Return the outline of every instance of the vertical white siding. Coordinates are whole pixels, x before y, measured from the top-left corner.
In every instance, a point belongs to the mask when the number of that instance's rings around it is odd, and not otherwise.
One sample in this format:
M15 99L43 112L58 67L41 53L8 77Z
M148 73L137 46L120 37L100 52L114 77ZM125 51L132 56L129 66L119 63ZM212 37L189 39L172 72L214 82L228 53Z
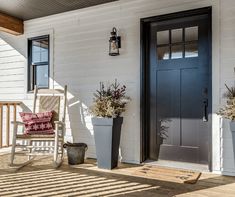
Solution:
M122 130L121 149L121 153L123 161L136 163L140 162L140 42L140 18L209 6L213 8L212 25L213 39L212 70L213 92L213 130L212 134L213 146L213 170L220 171L226 168L221 161L221 157L223 148L222 137L220 130L220 122L215 113L223 101L221 96L224 89L223 83L234 83L233 68L235 64L234 51L235 53L235 27L233 26L235 18L234 14L235 4L234 0L174 0L121 0L117 2L37 19L25 22L25 35L16 37L1 33L0 35L3 39L13 46L16 50L9 50L10 46L1 40L0 53L0 69L7 69L4 73L0 72L0 96L3 100L11 98L17 100L21 99L30 107L31 100L31 95L26 93L26 75L27 67L25 59L27 48L27 38L46 34L50 34L52 46L51 63L51 86L62 86L67 84L69 88L69 100L67 134L73 136L74 141L79 141L86 142L89 146L88 156L95 157L95 151L93 133L89 115L87 113L87 107L92 103L92 95L100 81L112 81L116 78L121 82L126 84L128 89L128 94L133 98L125 114L124 124ZM112 57L108 56L108 45L109 33L113 26L117 27L122 37L122 44L121 55L117 57ZM233 171L235 165L231 162L232 156L228 153L223 161L227 160L228 172ZM6 56L17 56L14 58Z

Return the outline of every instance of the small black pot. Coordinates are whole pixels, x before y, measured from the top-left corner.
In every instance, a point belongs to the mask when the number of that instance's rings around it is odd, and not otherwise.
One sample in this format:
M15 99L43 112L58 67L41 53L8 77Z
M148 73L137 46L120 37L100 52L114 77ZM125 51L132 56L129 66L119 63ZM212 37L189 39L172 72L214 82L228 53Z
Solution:
M68 163L71 165L75 165L82 164L84 163L85 153L87 150L88 149L87 144L83 143L71 143L68 142L62 146L67 149Z
M98 168L107 169L112 169L118 166L119 149L121 132L121 128L123 121L123 117L118 117L116 118L92 118L92 122L94 130L95 143L96 147L96 153L98 165Z

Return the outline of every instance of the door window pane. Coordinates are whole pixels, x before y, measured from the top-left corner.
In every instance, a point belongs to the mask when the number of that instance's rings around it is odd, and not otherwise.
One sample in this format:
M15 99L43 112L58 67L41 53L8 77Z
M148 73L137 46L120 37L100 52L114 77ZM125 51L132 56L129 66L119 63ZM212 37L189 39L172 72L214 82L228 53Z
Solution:
M194 26L192 27L180 28L176 29L166 30L157 32L157 54L158 60L178 59L183 58L198 57L198 30L199 32L198 26ZM171 36L170 38L168 37Z
M183 58L183 45L173 45L171 49L171 59L176 59Z
M183 39L183 33L182 29L173 29L175 30L171 30L171 42L173 43L182 42L183 41L182 37Z
M163 47L159 47L157 48L157 52L158 60L166 60L170 58L170 47L169 46L165 46Z
M157 32L157 45L165 44L169 44L169 30L165 31L161 31Z
M185 28L185 41L197 41L198 39L198 26L193 27Z
M36 66L36 85L40 88L44 88L48 87L48 65L44 65L42 66Z
M185 56L186 58L193 57L198 57L198 46L197 42L193 43L190 43L185 45Z

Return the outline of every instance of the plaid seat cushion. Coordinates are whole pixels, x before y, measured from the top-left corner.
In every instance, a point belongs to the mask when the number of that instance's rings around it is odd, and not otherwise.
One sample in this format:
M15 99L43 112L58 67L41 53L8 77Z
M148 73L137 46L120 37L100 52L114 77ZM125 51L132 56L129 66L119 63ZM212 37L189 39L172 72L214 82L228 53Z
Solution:
M53 125L52 127L51 119L52 121L53 112L51 111L47 111L49 112L35 113L27 113L21 112L20 115L24 124L25 124L25 134L31 135L34 134L44 134L48 135L49 134L54 134Z

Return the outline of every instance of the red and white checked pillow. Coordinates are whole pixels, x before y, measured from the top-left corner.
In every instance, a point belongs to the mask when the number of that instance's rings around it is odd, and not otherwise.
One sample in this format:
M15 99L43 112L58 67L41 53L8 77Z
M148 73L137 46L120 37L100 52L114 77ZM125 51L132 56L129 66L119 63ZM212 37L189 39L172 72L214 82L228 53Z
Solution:
M25 125L25 134L30 134L28 135L37 134L54 134L53 126L52 125L51 121L53 114L52 110L47 112L37 113L27 113L21 112L20 115Z

